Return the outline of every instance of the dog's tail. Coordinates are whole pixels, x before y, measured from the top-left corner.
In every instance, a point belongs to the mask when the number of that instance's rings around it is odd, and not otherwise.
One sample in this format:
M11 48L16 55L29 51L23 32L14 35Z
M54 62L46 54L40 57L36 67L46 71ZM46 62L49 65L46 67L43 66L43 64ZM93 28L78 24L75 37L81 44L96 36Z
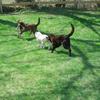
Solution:
M72 28L71 32L67 35L66 34L66 38L67 38L73 35L75 29L73 24L71 24L71 28Z
M38 21L36 25L37 27L40 23L40 18L38 18Z

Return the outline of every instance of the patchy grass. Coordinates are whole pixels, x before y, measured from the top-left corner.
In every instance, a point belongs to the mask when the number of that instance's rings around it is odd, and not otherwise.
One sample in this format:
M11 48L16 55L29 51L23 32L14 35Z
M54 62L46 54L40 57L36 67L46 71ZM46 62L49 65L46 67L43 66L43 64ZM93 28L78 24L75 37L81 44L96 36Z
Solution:
M99 86L100 80L100 62L100 22L100 13L97 11L93 12L89 11L88 12L84 11L83 12L79 11L75 11L63 9L43 9L39 10L18 12L21 14L1 14L0 17L0 100L68 100L99 100L100 98L100 84ZM39 30L44 32L46 33L63 34L67 34L70 30L70 23L73 23L75 27L75 32L71 38L72 50L72 57L68 57L68 52L61 47L57 49L57 51L52 54L51 55L50 51L44 49L40 49L36 40L29 41L30 36L27 31L23 36L23 39L18 39L17 36L16 25L16 21L20 19L21 20L25 21L27 23L36 23L38 18L39 16L41 19L41 23L38 28Z

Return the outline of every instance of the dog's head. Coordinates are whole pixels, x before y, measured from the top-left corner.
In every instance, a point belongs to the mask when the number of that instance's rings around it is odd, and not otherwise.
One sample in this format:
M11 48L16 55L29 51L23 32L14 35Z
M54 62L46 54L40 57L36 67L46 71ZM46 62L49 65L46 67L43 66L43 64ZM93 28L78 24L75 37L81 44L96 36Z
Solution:
M59 43L63 42L64 38L65 38L64 35L59 35L59 36L52 34L51 33L48 37L48 40L51 42L58 42Z
M51 43L56 37L54 34L49 34L47 38Z
M25 27L27 25L25 23L19 20L17 22L18 26L22 26Z

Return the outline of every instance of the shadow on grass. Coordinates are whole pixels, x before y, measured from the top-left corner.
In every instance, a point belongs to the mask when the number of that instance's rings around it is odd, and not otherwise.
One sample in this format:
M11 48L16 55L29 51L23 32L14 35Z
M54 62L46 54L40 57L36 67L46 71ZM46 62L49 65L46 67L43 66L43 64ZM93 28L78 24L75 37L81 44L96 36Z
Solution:
M84 67L77 75L72 77L69 81L70 82L68 82L62 85L66 86L63 88L62 89L60 92L64 95L64 100L66 100L67 97L68 99L71 91L69 90L73 90L72 89L76 91L78 91L78 93L81 93L81 89L77 89L79 88L73 84L80 79L82 79L82 77L83 77L86 70L90 71L91 74L95 76L96 76L96 75L93 70L96 66L92 65L88 60L90 60L88 58L78 47L74 46L73 45L73 49L78 52L81 57L82 61L84 65Z
M96 51L100 52L100 47L99 49L100 44L99 46L100 40L88 40L76 39L72 38L72 40L76 42L77 44L77 42L83 44L85 48L84 49L88 48L87 47L87 46L91 46L88 50L88 52L96 52L94 51L98 52Z
M23 54L24 54L36 51L37 50L41 50L39 48L37 49L30 49L30 51L28 47L27 49L23 49L12 51L12 54L8 55L10 54L6 55L1 55L0 59L1 58L4 59L2 58L6 59L9 58Z
M5 34L0 34L0 36L9 37L13 37L17 36L18 38L18 35L16 34L7 34L9 35Z
M10 27L17 27L17 23L15 23L11 21L0 19L0 24L12 26Z
M64 95L64 98L62 99L66 100L66 98L69 98L71 90L70 92L71 89L72 91L72 89L79 92L80 93L81 93L81 89L77 89L79 88L75 86L74 83L83 77L86 70L88 70L92 75L97 76L95 72L94 73L94 69L99 68L98 66L94 65L89 62L89 59L86 55L84 51L85 50L82 50L77 46L72 45L72 47L78 54L81 58L82 62L84 66L80 72L75 76L74 76L71 78L70 78L69 82L63 82L65 83L61 85L65 86L61 89L62 90L57 93ZM73 41L78 42L84 43L84 45L89 45L93 47L93 51L95 52L96 51L94 47L99 47L95 44L94 43L100 42L100 41L85 40L76 39L72 39ZM100 51L100 48L98 48L98 51ZM98 84L97 88L99 86Z
M96 66L92 64L91 63L85 53L87 53L83 51L85 50L82 50L78 47L80 46L76 46L72 45L72 47L75 51L76 52L79 54L77 55L81 57L81 60L84 66L82 70L76 75L71 78L70 79L68 82L63 82L65 83L61 85L65 86L61 89L61 91L52 91L52 93L54 92L54 94L60 94L64 95L64 96L63 100L66 100L66 98L69 99L70 90L73 89L76 91L80 92L81 94L81 89L77 90L79 89L73 84L77 81L83 77L86 70L89 70L92 75L96 76L95 71L94 73L94 69ZM62 9L58 9L56 13L56 10L51 9L50 11L48 10L45 12L54 14L59 15L59 14L64 15L70 17L78 21L79 21L86 26L92 30L97 34L98 34L99 37L100 35L100 34L94 27L94 26L98 26L100 25L96 23L83 18L78 17L77 15L79 14L92 17L99 18L99 15L91 14L89 12L89 14L82 12L84 13L78 12L79 13L75 12L74 14L72 10L68 10L68 12L65 8L65 11L62 11ZM96 47L99 52L100 50L100 49L97 44L94 43L99 43L100 41L85 40L75 39L72 38L73 41L77 44L79 42L81 42L81 45L83 42L85 46L86 44L86 48L88 44L89 45L92 47L93 47L92 50L93 52L97 51L95 49ZM7 58L19 55L28 53L29 52L33 52L34 50L32 49L27 51L26 49L22 49L22 50L15 51L10 55L4 56L4 58ZM11 97L15 97L16 99L16 97L21 98L22 96L24 97L28 95L23 93L22 94L14 95L15 96L11 95L11 96L6 98L6 97L2 99L6 99L5 98L7 99ZM62 51L57 53L61 54L59 53L65 53L63 54L67 53ZM96 87L99 87L99 83L98 86ZM31 41L31 39L28 40ZM71 55L74 56L74 54ZM43 94L44 96L46 95L44 94ZM33 94L35 95L34 92ZM77 56L76 54L75 56ZM31 93L30 94L31 96Z
M92 21L94 20L89 20L85 18L79 17L78 15L88 16L89 17L93 17L97 19L99 19L100 18L100 14L93 14L90 12L87 13L83 11L79 11L71 10L63 8L43 8L39 10L36 9L37 12L45 12L50 14L59 15L63 15L68 17L73 18L73 19L78 21L85 25L85 26L89 28L93 31L99 36L100 36L99 30L98 32L94 26L96 26L100 27L100 23L94 22Z
M12 39L0 41L0 44L6 43L12 41L16 41L14 40L18 41L18 39L21 40L21 39L24 40L31 41L35 39L36 38L19 38L17 34L12 34L8 35L4 34L5 35L1 34L0 35L0 36L9 37L18 37L16 39Z
M16 39L8 39L10 40L6 40L0 41L0 45L6 43L8 44L9 42L14 41L19 41Z
M26 38L23 40L31 41L35 39L35 37L30 37L32 38Z
M42 95L44 98L45 96L46 95L53 95L51 94L58 95L62 95L64 96L60 98L64 98L61 100L66 100L66 98L70 100L70 95L71 97L70 93L72 90L79 91L77 92L81 94L82 93L80 87L75 86L74 83L78 81L78 80L83 78L86 70L88 70L90 73L91 74L95 76L96 76L96 73L94 72L94 68L96 68L96 66L90 63L89 60L89 59L86 55L84 51L85 50L82 50L77 46L72 45L72 50L73 48L78 55L78 57L80 57L82 62L84 66L81 71L72 77L71 77L69 81L66 82L66 81L63 82L62 87L60 91L58 90L53 90L48 93L38 93L40 94L32 92L31 91L30 95L29 95L25 93L13 95L6 97L0 97L4 99L7 98L5 99L12 98L19 98L19 100L22 96L23 98L27 97L31 97L30 96L32 97L33 95L39 97ZM87 40L73 39L72 37L72 41L76 42L75 43L75 44L80 42L81 44L93 46L93 47L98 45L94 43L99 43L100 41L91 40ZM13 54L6 56L7 58L15 56L22 54L25 54L29 52L33 52L34 50L32 49L27 51L26 49L21 49L23 50L18 50L14 52L13 53ZM95 53L95 48L92 48L94 51ZM97 87L99 87L99 84L97 84ZM57 53L63 53L61 52L63 51L59 52ZM64 54L66 53L65 51ZM74 55L73 53L72 55ZM76 54L75 56L77 56ZM88 51L88 48L87 49Z

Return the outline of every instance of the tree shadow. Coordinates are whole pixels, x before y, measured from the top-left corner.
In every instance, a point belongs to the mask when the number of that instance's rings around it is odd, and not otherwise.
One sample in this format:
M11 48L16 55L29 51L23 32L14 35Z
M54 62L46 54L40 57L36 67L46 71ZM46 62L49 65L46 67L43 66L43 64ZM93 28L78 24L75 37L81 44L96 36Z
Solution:
M13 41L17 41L17 39L9 39L11 40L6 40L0 41L0 45L4 43L7 43Z
M57 53L59 54L63 54L68 55L68 50L64 51L61 50L59 51L56 50ZM70 57L78 57L80 55L75 54L72 52Z
M80 55L83 64L84 66L82 70L76 75L71 78L70 79L67 83L65 81L64 84L61 85L65 86L60 90L62 91L58 91L58 93L64 95L64 100L66 100L66 97L68 100L69 96L70 89L76 89L74 90L78 91L76 86L74 86L74 83L80 79L84 76L84 72L87 70L89 70L91 73L92 74L96 76L96 75L93 69L96 67L96 66L92 64L89 62L89 58L86 56L85 52L82 51L84 50L82 50L77 46L72 45L72 47L78 54L79 57ZM61 9L60 11L59 15L60 14L71 17L72 18L79 21L86 26L92 30L97 34L100 36L99 32L95 29L93 25L97 26L95 25L99 26L100 25L93 22L86 20L88 19L80 18L72 13L72 11L68 11L64 13L63 12ZM79 42L86 44L84 45L89 45L93 47L94 49L91 51L95 52L95 47L97 47L99 52L99 50L100 50L97 44L94 44L98 42L99 43L100 41L84 40L78 39L74 39L72 38L73 41L77 43L76 44ZM19 55L25 53L31 52L32 51L33 53L33 49L31 50L25 50L21 49L23 50L16 51L12 54L5 57L6 58L7 58ZM57 15L59 13L57 12L55 10L53 11L49 11L48 9L47 13L52 13ZM21 93L23 94L15 95L16 96L21 97L27 95L25 94ZM94 16L96 18L97 18L97 14L96 17L95 16L96 15L90 15L93 16ZM87 13L86 16L89 16ZM81 89L79 92L81 93ZM55 92L54 90L52 93ZM62 53L62 52L63 51L59 52ZM63 53L65 53L64 51Z
M34 9L38 12L45 12L50 14L59 15L67 16L68 17L73 18L73 19L78 21L85 25L85 26L89 28L93 31L99 36L100 36L100 35L99 31L96 30L94 26L96 26L100 27L100 23L97 24L97 22L93 22L93 20L89 20L85 18L79 17L78 15L88 16L89 17L93 17L97 19L98 18L99 20L100 16L99 14L91 14L91 12L89 13L90 12L86 13L82 11L78 11L74 10L75 11L64 8L49 8L45 9L47 8L43 8L41 9Z
M0 36L9 37L17 37L19 35L15 34L0 34Z
M13 27L17 27L17 23L15 23L11 21L0 19L0 23L6 25L12 26Z
M89 48L88 51L89 52L93 52L98 51L99 53L100 49L99 47L100 45L97 43L100 43L100 40L86 40L78 39L70 38L74 41L82 44L85 46L86 49L86 46L91 46L92 48L93 49ZM89 51L89 49L90 49L90 50Z
M84 15L88 17L91 17L98 18L99 20L100 16L99 14L97 14L91 13L91 10L89 14L89 10L88 12L84 11L79 11L81 10L77 11L79 10L67 10L69 11L73 13L73 14L80 15Z
M9 58L23 54L25 54L36 51L36 50L40 50L40 48L36 49L30 49L29 51L29 47L28 49L25 49L15 50L12 54L8 55L10 54L6 55L1 55L0 59L1 58L2 58L6 59Z
M99 36L100 36L100 35L99 31L96 30L94 26L99 26L100 28L100 25L88 20L77 16L72 14L70 14L70 17L78 21L79 21L87 27L91 29L93 31Z
M98 66L91 64L91 62L89 62L89 58L87 57L85 53L87 53L83 51L85 50L81 50L79 47L75 45L76 46L72 45L72 49L76 50L74 51L77 52L82 61L82 62L84 66L78 74L73 76L74 77L71 77L69 81L66 82L66 81L62 83L62 87L60 91L56 92L59 94L62 94L64 96L63 99L64 100L66 100L67 97L69 99L70 94L70 90L72 90L72 89L79 92L80 93L81 93L81 89L77 89L79 88L73 84L76 82L84 76L85 71L87 71L88 70L92 75L97 76L95 72L94 71L94 67L96 70L97 66L99 68ZM89 45L95 47L93 46L97 46L97 45L93 43L96 42L94 43L100 42L100 41L85 40L75 39L71 39L74 41L78 43L80 42L85 44L83 45ZM95 53L95 48L93 48L93 49ZM55 91L51 91L54 93L55 93ZM100 49L99 50L100 52Z
M92 73L90 74L96 75L93 70L96 66L92 65L88 60L89 60L87 56L81 51L83 50L81 50L76 46L72 46L75 51L78 52L81 58L84 65L83 69L75 76L70 79L69 82L65 83L64 86L66 86L62 89L61 93L65 94L64 95L64 100L69 97L70 89L75 89L73 90L77 91L77 87L73 85L75 84L74 83L80 79L84 76L84 72L87 70L88 70ZM81 93L81 91L78 92Z
M94 73L94 68L96 68L96 66L90 63L89 60L89 59L86 55L84 51L85 50L82 50L77 46L72 45L72 49L76 50L74 51L78 53L78 57L80 57L84 66L79 73L76 73L78 74L73 76L69 79L70 80L66 82L65 80L62 85L61 90L52 90L48 93L43 93L45 94L41 93L36 93L32 92L30 93L31 97L33 94L34 96L39 95L39 96L44 95L42 96L54 94L57 95L63 95L63 99L61 100L66 100L66 98L70 100L70 96L69 93L70 95L70 90L72 89L78 92L79 93L81 93L81 89L73 84L75 83L75 82L84 77L84 75L85 71L89 70L92 75L96 76L95 71ZM72 37L72 41L76 42L77 43L82 42L80 43L84 45L97 46L95 43L99 43L100 41L98 40L89 40L73 39ZM7 58L19 55L25 53L31 52L32 51L33 53L33 50L29 50L29 51L23 49L18 51L17 51L11 55L7 56ZM29 95L25 93L21 93L23 94L17 94L14 96L15 95L11 95L11 97L15 98L17 97L21 98L19 97L24 97ZM95 48L93 48L93 49L95 53ZM97 88L99 85L100 84L97 84ZM8 95L7 99L10 98ZM4 99L6 99L4 98L6 97L1 97ZM99 83L99 80L96 81ZM66 53L65 51L64 53ZM61 52L62 54L62 51Z

